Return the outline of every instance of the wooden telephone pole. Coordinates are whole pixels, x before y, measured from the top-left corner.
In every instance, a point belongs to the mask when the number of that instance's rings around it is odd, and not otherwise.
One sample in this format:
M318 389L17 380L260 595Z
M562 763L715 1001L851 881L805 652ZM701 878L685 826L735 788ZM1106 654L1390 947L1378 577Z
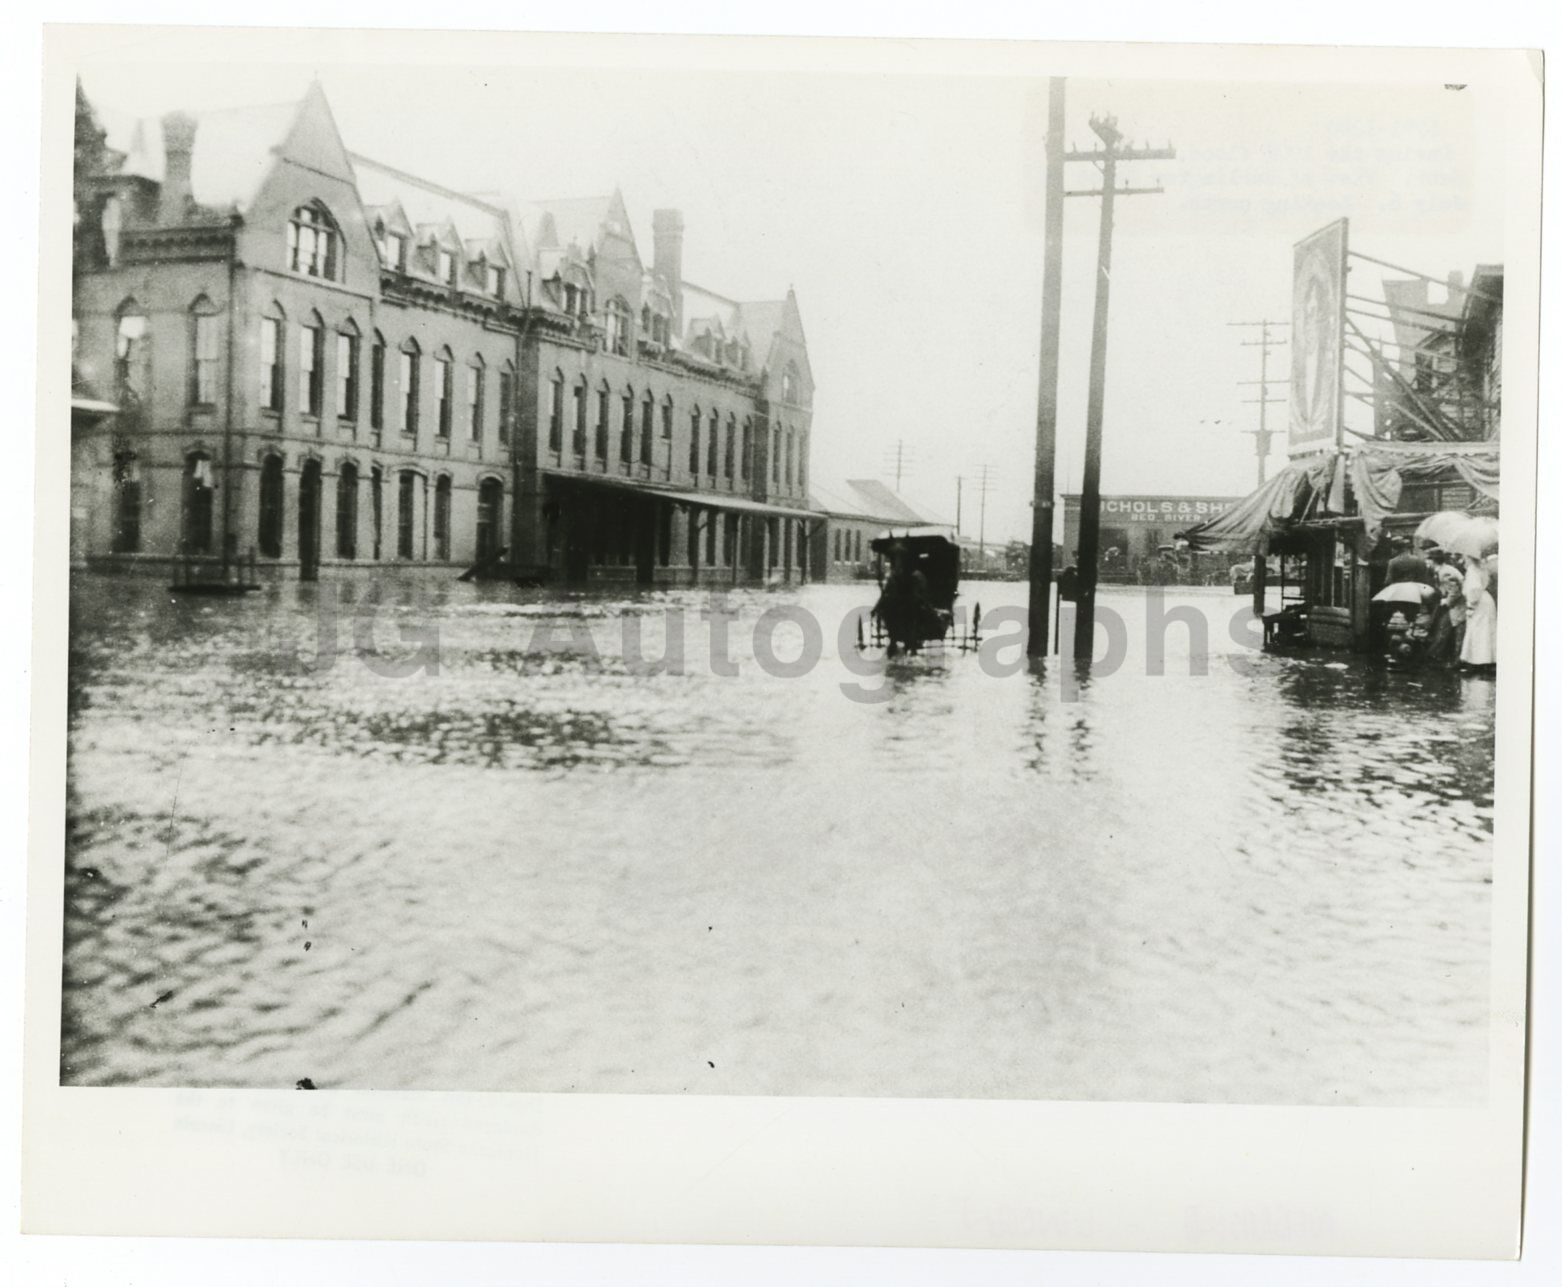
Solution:
M1270 338L1270 327L1282 328L1288 326L1289 322L1279 322L1265 319L1260 321L1227 323L1233 327L1260 327L1260 338L1252 341L1242 341L1242 346L1257 346L1261 348L1260 379L1256 381L1238 381L1239 385L1259 385L1259 396L1255 399L1243 399L1247 403L1256 403L1259 407L1259 424L1257 429L1243 431L1254 434L1257 460L1257 480L1260 487L1266 480L1266 463L1270 450L1273 431L1268 428L1266 414L1268 405L1286 402L1285 398L1269 398L1269 387L1288 385L1289 381L1268 378L1267 371L1270 348L1286 346L1287 340Z
M1046 189L1041 338L1031 537L1028 566L1029 579L1027 653L1031 657L1045 656L1047 652L1052 583L1057 403L1061 299L1064 181L1065 78L1052 77L1049 84L1049 106L1046 148Z
M1101 165L1102 188L1070 191L1065 195L1097 197L1102 199L1087 415L1086 442L1079 529L1078 596L1074 640L1074 658L1091 660L1094 644L1094 609L1098 572L1100 509L1100 478L1107 332L1114 205L1116 197L1162 192L1162 187L1118 187L1115 180L1119 162L1175 158L1175 151L1169 144L1162 148L1125 146L1114 117L1091 118L1090 124L1103 146L1089 152L1069 151L1066 161L1092 161Z

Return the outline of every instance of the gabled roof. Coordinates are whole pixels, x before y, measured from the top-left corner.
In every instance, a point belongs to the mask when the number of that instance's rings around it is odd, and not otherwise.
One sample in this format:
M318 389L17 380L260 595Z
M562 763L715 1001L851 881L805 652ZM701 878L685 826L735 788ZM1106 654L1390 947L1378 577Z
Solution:
M786 305L784 300L744 302L740 305L745 328L749 335L751 343L755 348L768 347L769 342L775 334L782 330Z
M928 516L915 509L884 483L876 479L850 479L846 484L852 491L862 497L871 508L867 512L891 518L895 521L921 524L935 521Z
M574 243L584 255L599 244L605 230L613 230L633 242L633 236L620 194L616 192L605 195L577 198L543 200L518 204L519 220L531 245L539 249L555 247L566 248Z
M187 113L197 122L191 161L192 196L197 205L213 210L246 210L258 192L294 126L306 99L290 102ZM162 183L166 170L162 121L157 118L137 118L98 108L98 117L106 132L106 145L126 155L121 172Z
M694 339L712 324L724 338L747 337L751 348L761 357L767 352L773 336L784 328L788 300L740 302L686 281L682 286L684 321L684 339Z
M510 245L510 223L504 210L475 198L416 177L361 155L351 154L360 197L366 209L380 214L399 208L421 242L434 236L453 250L471 243Z
M945 526L939 519L914 507L881 481L874 479L857 479L834 481L828 486L811 479L809 486L812 507L828 513L860 518L890 526L931 524Z

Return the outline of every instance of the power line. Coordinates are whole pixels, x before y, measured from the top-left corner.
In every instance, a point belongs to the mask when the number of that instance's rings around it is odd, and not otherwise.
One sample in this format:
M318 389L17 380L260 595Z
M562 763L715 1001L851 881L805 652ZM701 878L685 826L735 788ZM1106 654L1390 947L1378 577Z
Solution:
M915 464L912 447L906 443L904 439L897 439L892 447L886 451L883 466L884 472L894 474L894 488L897 493L901 490L902 477L912 472Z
M1244 399L1244 403L1256 403L1259 408L1259 423L1257 428L1243 431L1254 435L1258 483L1261 487L1266 480L1266 464L1271 445L1272 432L1267 425L1267 406L1273 404L1284 403L1286 398L1269 398L1269 387L1288 385L1289 381L1273 379L1268 376L1268 362L1271 348L1285 347L1288 340L1271 338L1270 328L1283 328L1289 326L1288 322L1263 319L1258 321L1232 322L1227 326L1260 328L1260 339L1241 342L1242 346L1257 346L1261 348L1260 361L1260 378L1256 381L1238 381L1239 385L1259 385L1259 398Z

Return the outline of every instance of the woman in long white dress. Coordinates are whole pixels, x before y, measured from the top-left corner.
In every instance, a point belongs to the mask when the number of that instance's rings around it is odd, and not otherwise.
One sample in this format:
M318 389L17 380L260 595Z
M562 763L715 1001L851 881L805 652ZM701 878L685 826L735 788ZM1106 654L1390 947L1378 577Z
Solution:
M1484 561L1478 557L1467 557L1463 593L1467 609L1464 640L1460 655L1461 665L1482 667L1496 665L1497 610L1495 601L1488 591L1489 576Z

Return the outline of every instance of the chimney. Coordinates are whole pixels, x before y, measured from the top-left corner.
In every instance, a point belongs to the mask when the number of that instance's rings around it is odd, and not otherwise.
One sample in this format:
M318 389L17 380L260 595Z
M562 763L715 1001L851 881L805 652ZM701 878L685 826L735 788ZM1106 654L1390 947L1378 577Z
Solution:
M673 334L680 339L683 335L682 254L684 225L681 211L674 209L658 209L653 212L653 271L664 279L672 295L673 313Z
M164 174L159 197L158 221L161 226L176 226L187 222L192 201L191 160L197 124L196 118L181 112L173 112L162 118L165 161Z

